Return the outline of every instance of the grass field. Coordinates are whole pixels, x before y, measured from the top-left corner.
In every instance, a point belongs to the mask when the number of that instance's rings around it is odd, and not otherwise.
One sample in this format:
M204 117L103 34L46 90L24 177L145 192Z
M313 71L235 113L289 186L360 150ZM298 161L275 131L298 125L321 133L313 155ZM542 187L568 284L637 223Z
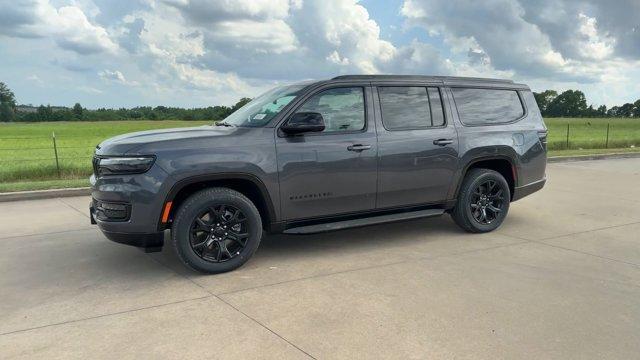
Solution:
M608 148L627 148L631 146L640 147L640 119L636 118L619 119L605 118L550 118L544 120L549 130L548 141L548 149L553 150L576 149L601 149L606 147L607 129L607 124L610 124L609 135ZM569 146L567 147L567 125L569 125Z
M195 126L203 125L212 122L182 121L107 121L103 122L67 122L45 123L0 123L0 183L32 180L74 179L82 177L88 177L91 173L91 159L95 146L103 140L116 135L136 131L165 128ZM52 135L55 131L61 177L58 176L53 146Z
M91 157L96 144L107 138L120 134L136 131L153 129L204 125L211 122L183 121L116 121L112 122L68 122L46 123L0 123L0 192L42 188L71 187L84 185L91 172ZM549 128L548 146L550 156L576 153L583 154L609 152L634 151L640 147L640 119L597 119L575 118L553 118L544 120ZM60 176L58 176L51 135L54 131L56 136L60 169ZM613 150L605 150L607 123L610 123L608 147ZM566 138L567 124L569 124L569 148L566 147Z

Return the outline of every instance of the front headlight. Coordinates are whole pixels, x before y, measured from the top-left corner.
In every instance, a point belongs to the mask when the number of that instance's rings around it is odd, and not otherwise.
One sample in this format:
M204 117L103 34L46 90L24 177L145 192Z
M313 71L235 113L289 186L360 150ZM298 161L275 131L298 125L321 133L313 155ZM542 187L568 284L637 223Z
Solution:
M137 174L143 173L149 170L155 161L155 157L151 156L114 157L104 156L106 157L97 157L94 161L94 168L96 175L114 175Z

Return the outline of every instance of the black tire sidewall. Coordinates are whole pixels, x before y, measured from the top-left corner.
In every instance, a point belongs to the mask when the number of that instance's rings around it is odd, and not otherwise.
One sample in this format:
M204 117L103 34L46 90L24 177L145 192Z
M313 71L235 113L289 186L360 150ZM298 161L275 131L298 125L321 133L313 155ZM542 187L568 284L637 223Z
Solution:
M194 270L207 273L217 273L226 272L240 267L251 257L258 247L262 236L262 226L259 212L250 200L241 194L229 189L218 188L205 190L195 194L184 202L175 218L172 230L172 238L175 250L183 262ZM190 228L195 217L201 214L208 206L222 204L234 206L243 212L248 220L249 236L245 247L240 254L233 258L223 262L217 263L210 262L203 259L195 253L190 244Z
M474 174L475 176L466 185L461 205L463 208L464 215L467 219L468 223L478 232L488 232L494 230L500 226L506 217L510 203L510 191L508 183L501 174L492 170L484 169ZM475 220L472 213L470 205L473 191L477 186L488 180L493 180L499 183L504 192L505 197L502 210L497 218L489 224L482 224Z

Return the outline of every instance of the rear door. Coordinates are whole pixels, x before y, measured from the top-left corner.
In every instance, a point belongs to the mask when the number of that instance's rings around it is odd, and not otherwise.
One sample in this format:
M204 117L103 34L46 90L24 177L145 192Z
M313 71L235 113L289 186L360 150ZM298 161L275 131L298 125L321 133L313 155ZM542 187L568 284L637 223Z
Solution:
M458 144L457 133L450 116L448 101L444 101L445 92L438 86L417 84L405 85L387 85L380 83L373 88L376 99L376 114L378 141L378 180L379 184L377 208L385 208L441 202L447 200L447 194L457 167L458 157Z
M375 208L377 177L377 148L371 89L368 83L364 84L355 84L326 85L310 94L294 112L317 112L322 114L326 127L324 131L319 133L310 133L294 136L287 136L277 130L276 145L280 187L282 214L286 220L293 220L370 210Z

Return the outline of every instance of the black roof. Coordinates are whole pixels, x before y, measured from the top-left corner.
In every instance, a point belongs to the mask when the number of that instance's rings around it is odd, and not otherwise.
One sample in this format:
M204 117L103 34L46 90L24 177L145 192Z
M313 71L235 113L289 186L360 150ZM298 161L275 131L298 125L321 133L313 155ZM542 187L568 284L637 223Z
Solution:
M445 84L464 83L481 83L504 84L514 84L514 80L471 77L438 76L416 75L341 75L333 78L330 80L365 80L374 81L378 80L385 81L401 80L410 81L424 81L437 82Z

